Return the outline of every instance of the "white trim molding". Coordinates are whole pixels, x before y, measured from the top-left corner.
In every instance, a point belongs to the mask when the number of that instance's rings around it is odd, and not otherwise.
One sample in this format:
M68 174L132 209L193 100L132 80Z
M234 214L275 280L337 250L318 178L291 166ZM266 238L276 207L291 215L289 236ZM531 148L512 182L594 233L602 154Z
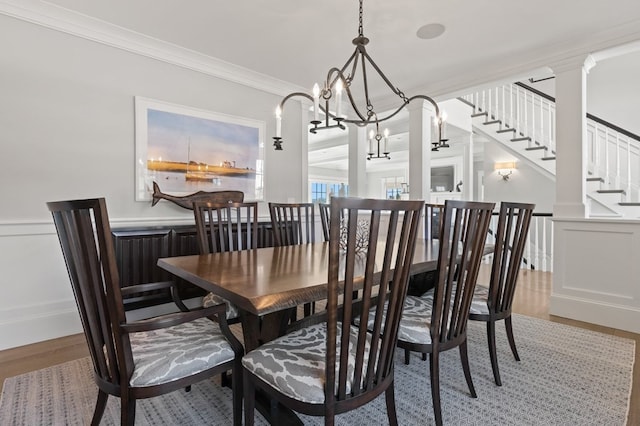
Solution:
M0 14L23 20L31 23L137 54L236 83L281 96L286 96L289 92L303 91L303 88L261 73L154 38L52 4L45 1L25 0L0 0Z

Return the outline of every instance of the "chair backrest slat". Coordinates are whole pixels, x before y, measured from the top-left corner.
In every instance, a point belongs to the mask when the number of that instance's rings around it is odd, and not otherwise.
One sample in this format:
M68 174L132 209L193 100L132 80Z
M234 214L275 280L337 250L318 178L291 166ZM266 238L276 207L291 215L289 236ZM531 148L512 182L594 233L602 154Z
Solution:
M206 201L199 201L193 203L193 209L196 226L196 232L200 254L244 250L257 248L258 230L258 212L257 202L235 203L214 203Z
M407 290L409 274L424 203L420 201L376 200L334 197L331 202L330 214L329 263L327 317L327 339L325 400L327 405L348 403L350 399L386 386L392 378L393 361L400 318ZM373 333L367 332L367 327L358 327L354 325L356 318L362 324L373 323ZM355 291L360 291L361 295L358 300L353 300ZM357 238L369 238L365 246ZM342 239L341 233L346 233Z
M277 246L284 246L311 243L315 243L315 207L313 203L269 203L269 208L274 238L274 244Z

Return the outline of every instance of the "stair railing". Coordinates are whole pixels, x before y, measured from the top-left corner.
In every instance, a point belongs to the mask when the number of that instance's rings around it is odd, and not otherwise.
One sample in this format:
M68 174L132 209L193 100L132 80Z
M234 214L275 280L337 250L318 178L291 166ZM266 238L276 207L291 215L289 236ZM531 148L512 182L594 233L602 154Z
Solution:
M521 138L529 148L540 146L546 147L545 157L554 157L556 149L555 99L550 96L519 82L480 91L467 95L462 98L474 107L474 114L487 113L486 121L499 121L502 130L514 129L514 139ZM587 114L587 173L590 177L601 178L602 188L624 190L621 201L630 202L640 202L640 137L590 114Z
M534 212L528 233L522 261L519 269L526 269L553 272L553 222L551 213L540 213ZM495 244L495 234L498 224L498 213L494 212L490 224L486 242L488 244ZM493 254L483 257L483 262L487 264L491 264L493 260Z

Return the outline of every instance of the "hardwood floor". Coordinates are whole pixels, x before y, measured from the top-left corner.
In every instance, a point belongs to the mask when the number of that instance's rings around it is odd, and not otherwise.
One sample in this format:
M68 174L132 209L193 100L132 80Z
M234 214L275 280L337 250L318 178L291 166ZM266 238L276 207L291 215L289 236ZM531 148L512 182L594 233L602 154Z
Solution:
M636 341L635 363L634 367L631 399L628 422L629 426L640 424L640 335L619 330L549 315L548 310L551 287L551 273L543 272L522 270L520 274L514 305L514 312L530 316L632 339ZM5 378L87 356L88 352L83 334L79 334L12 349L0 351L0 383L4 383ZM489 275L489 267L483 265L479 282L486 282Z

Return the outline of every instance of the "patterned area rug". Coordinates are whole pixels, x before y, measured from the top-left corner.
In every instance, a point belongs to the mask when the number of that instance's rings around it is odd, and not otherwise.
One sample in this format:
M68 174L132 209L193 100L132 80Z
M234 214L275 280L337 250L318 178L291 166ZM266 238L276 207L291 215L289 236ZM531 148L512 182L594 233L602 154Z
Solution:
M484 323L469 323L469 351L472 373L478 396L477 400L470 398L463 375L457 350L445 352L441 358L441 391L444 423L459 425L578 425L625 425L630 393L635 343L631 340L589 331L533 318L514 315L513 327L522 362L516 362L511 354L502 325L498 325L498 353L503 386L495 387L489 360ZM97 390L93 382L89 359L85 358L7 379L0 400L0 425L87 425L92 416ZM136 421L137 425L226 425L231 423L231 391L210 380L194 386L190 393L179 391L160 397L138 401ZM403 364L403 355L399 350L396 354L396 403L400 425L434 424L430 396L428 362L423 362L418 354L413 355L409 367ZM339 416L336 423L342 425L387 424L384 394L363 408ZM119 424L119 399L110 397L102 425ZM324 424L322 418L301 416L306 425ZM267 424L257 413L256 424Z

